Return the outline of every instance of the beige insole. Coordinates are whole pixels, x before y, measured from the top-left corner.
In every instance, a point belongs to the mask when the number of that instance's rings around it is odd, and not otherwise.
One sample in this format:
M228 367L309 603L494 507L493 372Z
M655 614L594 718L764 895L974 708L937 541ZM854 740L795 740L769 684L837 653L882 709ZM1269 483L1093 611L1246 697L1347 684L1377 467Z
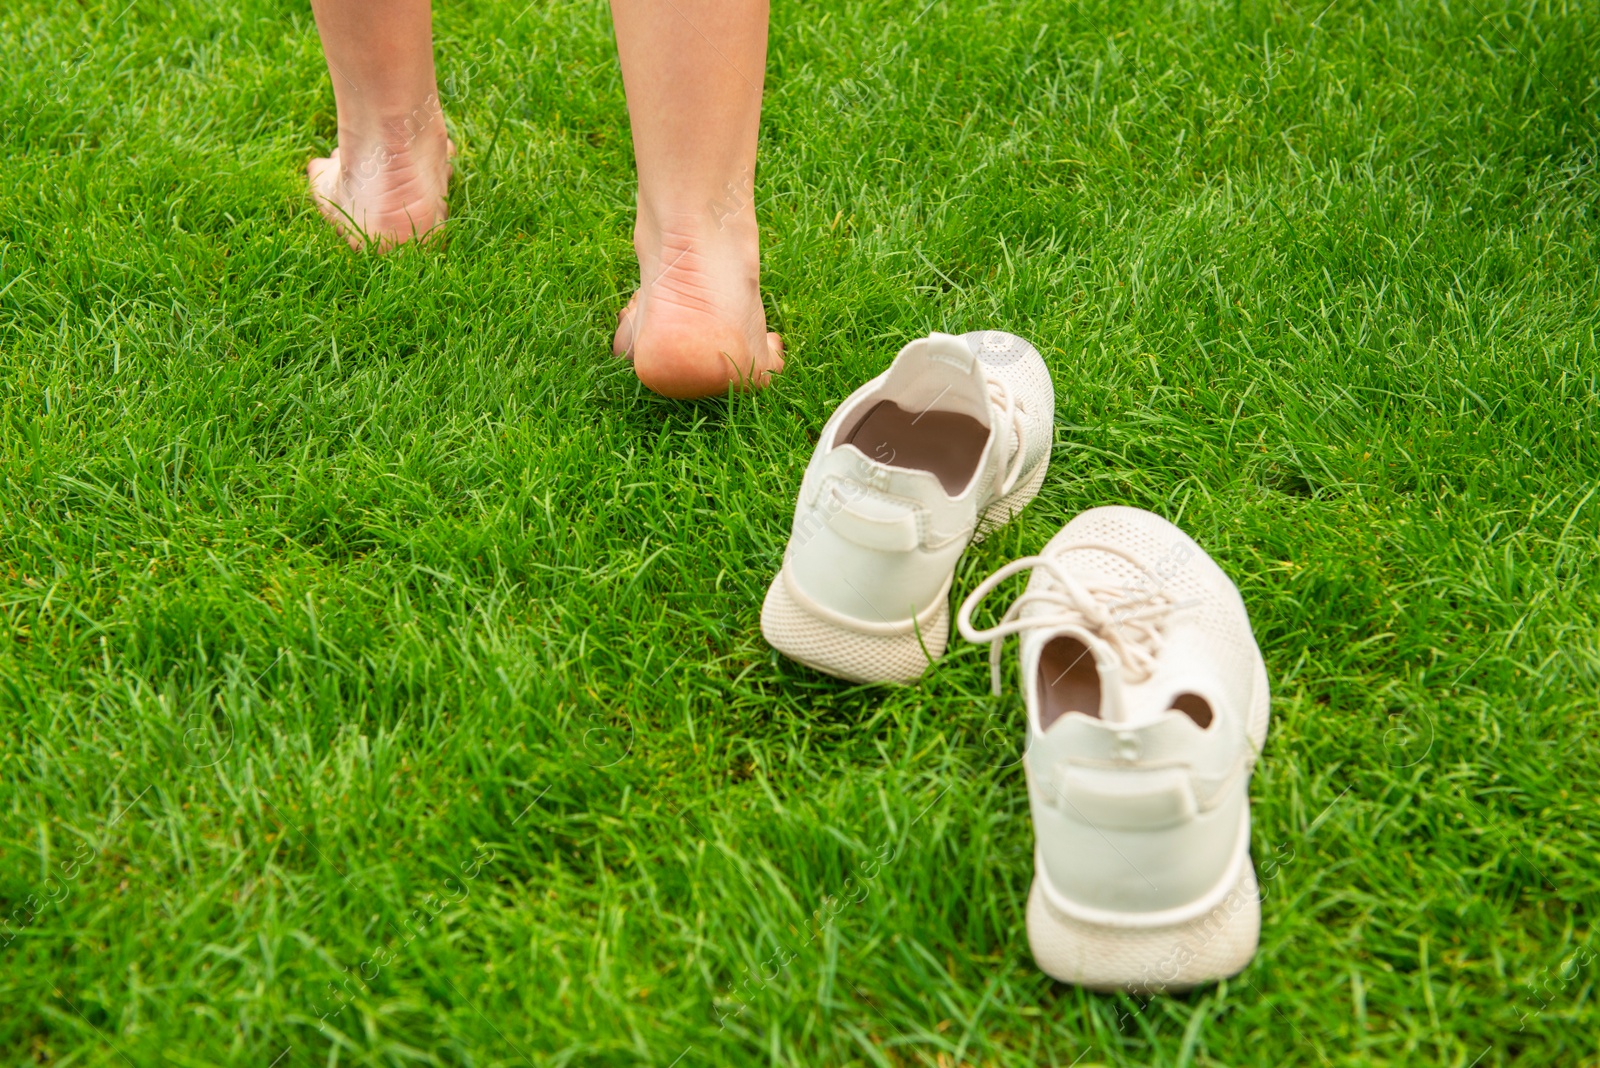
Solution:
M927 471L938 477L947 495L958 496L972 479L988 437L988 429L972 417L953 412L939 411L908 412L893 401L885 400L875 405L854 428L844 442L853 445L871 459L888 466Z
M1091 717L1100 718L1101 688L1099 675L1092 653L1080 640L1067 636L1059 636L1048 641L1041 653L1038 671L1040 726L1045 731L1058 719L1069 712L1076 711Z

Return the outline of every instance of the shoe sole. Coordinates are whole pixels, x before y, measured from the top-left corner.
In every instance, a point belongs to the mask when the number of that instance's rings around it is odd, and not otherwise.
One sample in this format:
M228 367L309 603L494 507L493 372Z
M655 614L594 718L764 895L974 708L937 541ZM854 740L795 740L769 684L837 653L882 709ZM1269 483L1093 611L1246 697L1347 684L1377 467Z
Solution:
M1027 931L1031 951L1039 968L1056 980L1097 990L1139 993L1176 992L1238 974L1247 966L1258 948L1261 917L1259 889L1252 860L1247 853L1235 882L1215 907L1193 919L1164 927L1126 927L1093 923L1068 915L1051 903L1037 864L1027 907ZM1257 754L1264 744L1270 708L1270 694L1263 661L1257 655L1256 697L1247 729Z
M786 657L832 676L859 683L911 683L920 677L931 663L945 653L950 627L949 583L923 615L903 623L880 624L851 620L803 603L785 563L769 587L762 609L761 628L767 643ZM975 544L1012 519L1036 496L1043 485L1049 458L1047 453L1027 481L987 507L980 516L971 543Z
M991 534L1008 523L1034 499L1042 488L1050 461L1050 450L1047 450L1034 471L1024 483L1016 487L1009 493L987 507L979 517L970 546L981 542Z
M1027 926L1030 948L1040 969L1057 980L1095 990L1140 993L1178 992L1239 973L1250 963L1259 942L1260 898L1252 863L1245 862L1233 888L1214 909L1187 923L1157 928L1124 928L1093 924L1065 915L1048 902L1036 873L1027 906Z
M948 586L924 615L906 623L889 625L830 619L802 603L785 564L770 586L762 607L761 626L765 639L773 648L792 660L847 681L866 683L915 681L945 651L950 627Z

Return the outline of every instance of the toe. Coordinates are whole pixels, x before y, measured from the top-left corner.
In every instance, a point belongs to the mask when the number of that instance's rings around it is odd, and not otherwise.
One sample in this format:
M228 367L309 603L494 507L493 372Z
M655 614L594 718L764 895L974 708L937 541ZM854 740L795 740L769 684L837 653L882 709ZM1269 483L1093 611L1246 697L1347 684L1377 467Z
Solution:
M634 338L634 327L637 299L636 293L617 314L617 328L614 334L612 354L617 357L629 357Z
M784 368L784 344L780 335L775 332L768 332L765 337L766 350L764 359L758 359L752 368L750 376L739 387L743 389L756 390L762 389L771 384L772 376L781 373Z
M307 162L306 171L311 198L325 220L344 237L352 249L359 250L362 246L360 237L348 224L348 220L337 199L339 174L339 151L336 147L328 157L313 158Z
M337 174L337 148L329 156L311 158L306 165L306 173L311 192L320 199L325 199L330 191L328 184L331 177Z

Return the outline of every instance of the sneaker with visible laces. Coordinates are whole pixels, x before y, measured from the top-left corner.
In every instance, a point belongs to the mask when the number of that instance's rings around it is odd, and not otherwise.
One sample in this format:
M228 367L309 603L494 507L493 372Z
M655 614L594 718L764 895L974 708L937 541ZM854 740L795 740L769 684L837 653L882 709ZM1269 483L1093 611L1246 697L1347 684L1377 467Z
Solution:
M957 624L970 642L990 642L994 689L1000 691L1000 655L1005 636L1017 634L1029 738L1024 760L1036 838L1035 875L1026 913L1030 946L1040 969L1058 980L1094 988L1142 992L1182 989L1236 974L1247 965L1258 945L1261 901L1250 856L1249 777L1267 734L1270 701L1266 671L1236 587L1196 543L1171 523L1139 509L1103 506L1078 515L1036 556L1015 561L984 580L961 606ZM995 627L979 631L972 624L973 608L1002 581L1025 570L1033 571L1025 589Z
M1054 394L1048 371L1038 352L1023 339L1002 332L978 332L957 336L936 333L905 345L886 372L857 389L828 420L802 482L792 531L781 569L769 588L762 610L762 633L777 651L828 674L858 682L912 681L944 651L950 626L949 592L957 560L966 546L1007 521L1037 494L1045 475L1053 434Z

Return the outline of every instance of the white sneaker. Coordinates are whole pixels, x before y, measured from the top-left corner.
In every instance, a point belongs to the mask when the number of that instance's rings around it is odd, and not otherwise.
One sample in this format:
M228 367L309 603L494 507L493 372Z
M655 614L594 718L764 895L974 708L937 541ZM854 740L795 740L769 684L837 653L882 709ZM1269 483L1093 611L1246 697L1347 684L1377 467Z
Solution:
M996 331L955 336L936 333L905 345L887 371L855 391L830 417L803 480L784 563L768 592L762 611L762 632L775 650L817 669L854 682L912 681L944 651L949 631L949 591L957 560L967 545L1008 520L1036 495L1043 481L1053 437L1054 395L1048 371L1038 352L1022 338Z
M1145 991L1181 989L1235 974L1247 965L1258 944L1261 905L1250 855L1248 779L1267 732L1270 702L1267 675L1239 593L1219 567L1184 532L1156 515L1128 507L1100 507L1076 516L1037 556L1012 562L981 583L961 607L957 623L968 641L989 641L996 693L1003 637L1017 633L1029 732L1025 763L1036 838L1035 876L1027 910L1029 942L1040 969L1058 980L1095 988ZM1032 568L1027 588L993 629L979 631L972 625L972 609L1003 580Z

